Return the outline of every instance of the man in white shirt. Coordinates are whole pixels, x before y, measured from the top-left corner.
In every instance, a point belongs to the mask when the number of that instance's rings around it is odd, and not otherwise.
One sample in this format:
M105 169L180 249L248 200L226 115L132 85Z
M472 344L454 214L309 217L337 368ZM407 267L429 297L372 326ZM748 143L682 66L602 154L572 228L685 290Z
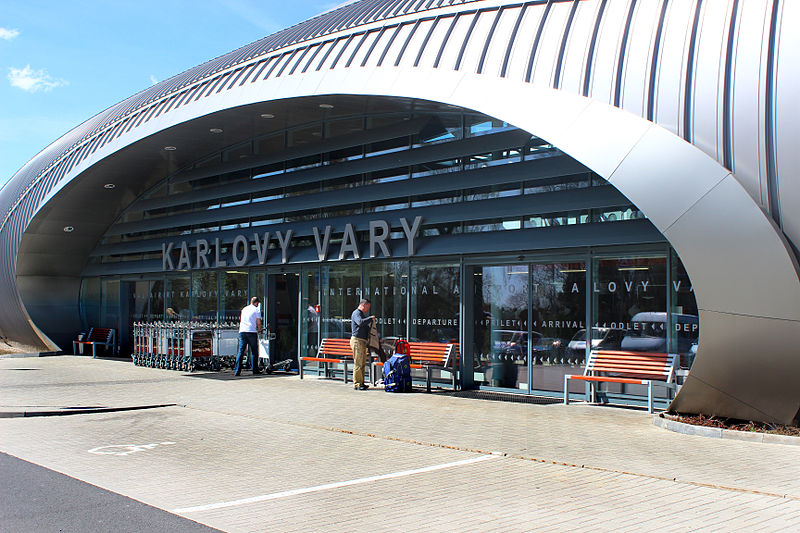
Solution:
M259 354L258 345L258 335L262 330L262 321L260 307L260 301L258 297L252 297L249 305L243 308L241 312L240 321L238 343L238 352L234 370L235 375L239 377L241 370L241 364L247 347L249 346L251 355L253 374L259 374L258 365L258 358Z

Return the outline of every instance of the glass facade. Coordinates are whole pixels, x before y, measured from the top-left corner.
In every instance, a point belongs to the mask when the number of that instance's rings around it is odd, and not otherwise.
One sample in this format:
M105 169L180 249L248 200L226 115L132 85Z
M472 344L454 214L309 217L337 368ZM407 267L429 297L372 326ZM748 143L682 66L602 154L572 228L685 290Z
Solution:
M251 296L261 296L275 359L290 359L296 369L298 356L316 354L321 339L350 337L350 316L362 297L370 298L383 344L389 349L397 338L458 345L462 385L555 397L563 393L563 375L581 373L591 348L680 353L680 368L689 370L698 347L698 309L690 281L677 255L639 210L604 180L553 146L502 121L467 111L411 102L407 111L337 117L279 131L237 144L190 166L191 174L175 173L137 200L110 229L91 258L80 294L84 323L118 328L125 354L130 322L142 320L192 321L233 326ZM641 395L636 387L609 386L603 393ZM101 253L105 245L114 245L114 255ZM583 383L573 382L573 392L583 392Z
M568 374L580 374L585 360L585 351L572 340L585 332L587 302L586 293L586 271L585 262L566 262L533 264L531 270L532 320L531 324L532 378L532 390L563 392L563 375ZM580 388L580 384L575 383L574 387Z

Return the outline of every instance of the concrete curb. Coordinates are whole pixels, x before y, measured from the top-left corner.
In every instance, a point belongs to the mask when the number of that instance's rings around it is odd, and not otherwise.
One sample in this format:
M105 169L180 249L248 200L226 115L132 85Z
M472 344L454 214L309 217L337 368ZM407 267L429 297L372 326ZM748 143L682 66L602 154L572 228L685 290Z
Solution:
M0 354L0 359L5 358L35 358L42 357L41 353L48 353L46 352L14 352L12 353Z
M691 435L732 440L800 446L800 437L754 432L748 432L733 430L700 426L693 425L672 420L661 415L657 415L653 417L653 425L667 430L686 435Z
M105 413L116 412L151 409L175 406L179 404L158 404L156 405L128 406L126 407L109 407L91 408L93 407L69 409L49 410L6 411L0 411L0 418L46 417L51 416L63 416L83 414Z

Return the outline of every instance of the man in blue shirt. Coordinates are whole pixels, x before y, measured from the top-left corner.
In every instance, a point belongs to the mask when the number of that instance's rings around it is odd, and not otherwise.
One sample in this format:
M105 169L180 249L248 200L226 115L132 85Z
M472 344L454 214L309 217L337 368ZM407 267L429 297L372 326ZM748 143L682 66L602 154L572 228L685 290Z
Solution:
M369 336L370 328L376 316L367 316L371 305L370 300L366 299L361 299L358 308L351 314L352 330L352 335L350 341L351 348L353 352L354 362L354 388L357 390L366 390L370 387L364 383L364 370L368 349L367 345Z

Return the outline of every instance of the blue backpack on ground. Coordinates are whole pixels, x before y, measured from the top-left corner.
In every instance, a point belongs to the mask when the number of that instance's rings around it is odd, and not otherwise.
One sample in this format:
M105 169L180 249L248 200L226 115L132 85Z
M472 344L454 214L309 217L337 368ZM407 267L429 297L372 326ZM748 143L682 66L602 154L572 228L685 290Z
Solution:
M400 338L395 345L395 354L385 362L383 367L384 377L384 390L387 392L411 392L412 388L411 371L408 353L408 343Z

